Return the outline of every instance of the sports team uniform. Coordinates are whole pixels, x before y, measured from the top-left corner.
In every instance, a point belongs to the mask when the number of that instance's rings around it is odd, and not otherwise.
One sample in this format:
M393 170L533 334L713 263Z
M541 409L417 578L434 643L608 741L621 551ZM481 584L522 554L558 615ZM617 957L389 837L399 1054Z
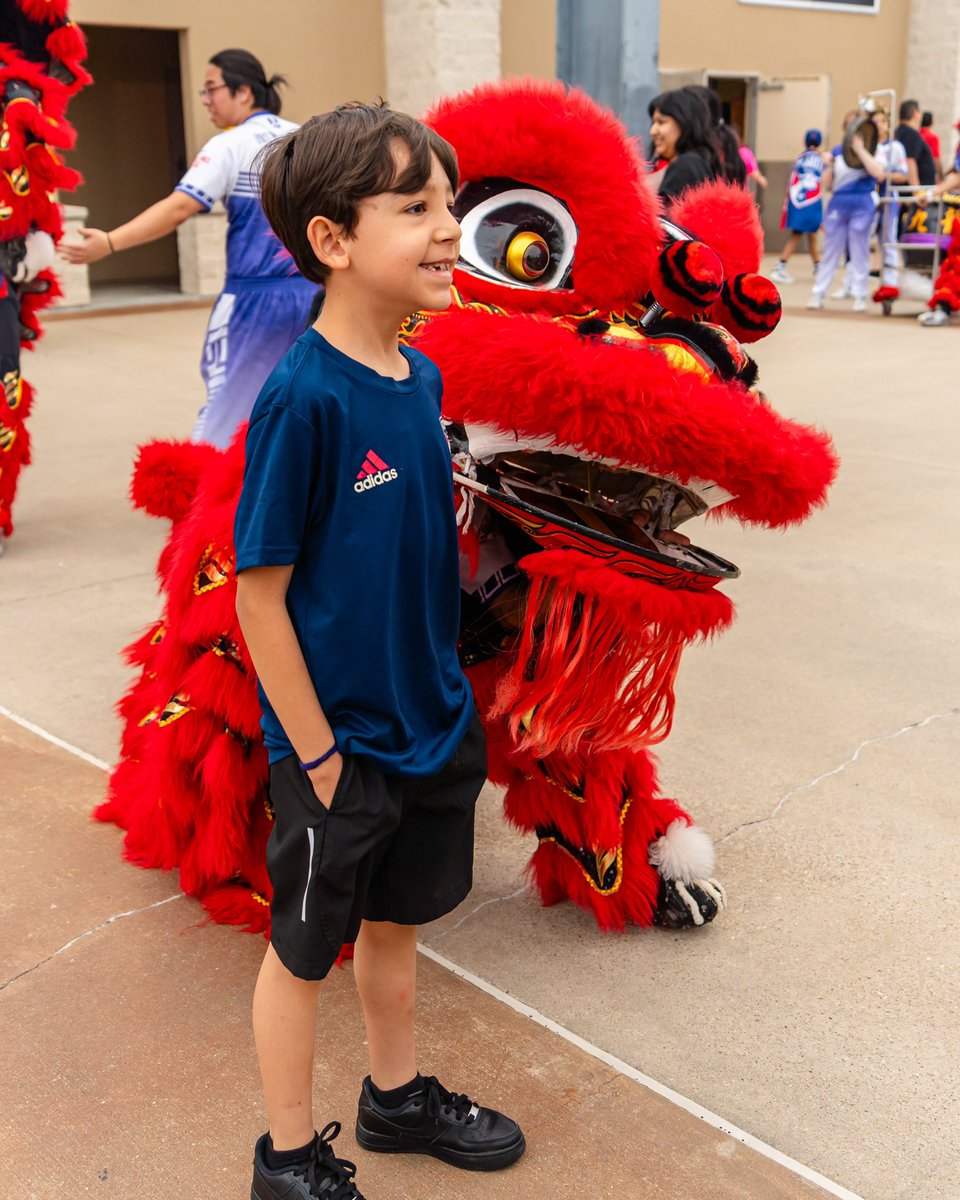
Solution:
M267 112L255 112L240 125L217 134L203 148L176 188L210 210L218 199L226 205L228 220L226 280L208 323L201 364L207 395L191 438L225 448L239 424L247 419L266 377L306 325L317 286L296 273L289 256L273 233L261 209L253 162L261 147L298 126Z
M792 232L801 233L814 233L818 231L823 221L822 185L823 159L819 151L810 149L797 157L789 181L784 211L783 227Z
M285 601L316 693L343 756L342 773L328 811L319 801L262 687L263 730L270 761L270 798L277 817L266 852L273 891L271 941L284 964L299 978L323 979L344 943L355 940L362 919L417 925L444 915L465 897L472 884L474 806L487 772L483 734L457 654L459 619L459 560L449 448L440 424L441 381L437 366L415 349L401 347L411 374L401 382L385 377L343 355L311 327L300 336L267 381L254 407L247 436L245 475L235 523L236 569L294 564Z

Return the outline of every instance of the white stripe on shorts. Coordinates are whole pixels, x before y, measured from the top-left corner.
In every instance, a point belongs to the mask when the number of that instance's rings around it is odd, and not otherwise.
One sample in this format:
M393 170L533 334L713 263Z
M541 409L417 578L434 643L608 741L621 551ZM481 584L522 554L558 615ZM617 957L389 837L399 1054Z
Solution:
M308 875L303 895L301 913L301 922L306 924L306 906L307 898L312 876L312 863L314 847L314 829L308 826L307 833L309 845L308 870Z

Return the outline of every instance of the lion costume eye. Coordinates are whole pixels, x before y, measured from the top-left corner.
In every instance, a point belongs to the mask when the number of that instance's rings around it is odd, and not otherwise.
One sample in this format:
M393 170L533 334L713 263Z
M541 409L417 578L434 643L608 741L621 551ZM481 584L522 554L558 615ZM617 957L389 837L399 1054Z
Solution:
M461 225L460 268L472 274L510 286L552 290L571 286L571 271L578 232L572 217L565 205L550 194L510 179L489 179L462 186L455 203L454 213Z
M550 251L547 242L538 234L528 231L517 234L512 238L507 248L505 260L508 271L516 279L527 282L532 282L540 278L550 266Z

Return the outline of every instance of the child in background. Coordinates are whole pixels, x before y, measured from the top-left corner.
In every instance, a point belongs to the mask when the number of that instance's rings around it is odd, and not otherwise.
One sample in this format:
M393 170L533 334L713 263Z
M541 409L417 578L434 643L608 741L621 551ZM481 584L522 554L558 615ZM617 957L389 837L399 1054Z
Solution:
M808 249L816 272L819 261L817 243L817 234L823 222L822 184L825 162L821 151L822 135L819 129L810 129L805 133L805 149L796 159L787 189L781 226L790 233L770 278L777 283L788 284L796 282L787 270L787 264L803 236L807 237Z

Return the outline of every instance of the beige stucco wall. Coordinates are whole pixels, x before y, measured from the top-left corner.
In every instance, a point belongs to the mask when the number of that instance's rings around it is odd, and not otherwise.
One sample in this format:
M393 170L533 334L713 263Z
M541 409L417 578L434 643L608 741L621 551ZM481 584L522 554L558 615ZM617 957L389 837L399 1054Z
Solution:
M860 92L891 87L902 97L908 30L909 0L884 0L877 15L770 7L741 3L737 0L668 0L661 4L661 68L670 70L707 68L717 71L757 73L766 78L827 75L831 77L831 113L829 140L838 140L842 113L855 104ZM799 128L798 133L823 119L817 113Z
M500 0L417 0L383 0L383 36L386 58L387 90L390 101L398 109L416 114L424 113L436 99L499 78L501 62L500 29Z
M386 85L380 0L270 0L269 4L216 0L72 0L71 15L79 22L182 30L182 64L185 77L187 150L192 155L214 132L196 95L209 56L227 47L244 47L260 57L268 74L279 72L287 76L291 84L284 94L283 115L297 122L347 99L370 99L385 93Z
M500 22L501 46L501 72L503 76L526 75L549 79L556 78L556 0L502 0Z
M910 95L920 99L924 108L934 114L934 129L941 141L941 158L945 169L949 168L957 141L954 125L960 115L960 0L911 0L908 49L905 86Z

